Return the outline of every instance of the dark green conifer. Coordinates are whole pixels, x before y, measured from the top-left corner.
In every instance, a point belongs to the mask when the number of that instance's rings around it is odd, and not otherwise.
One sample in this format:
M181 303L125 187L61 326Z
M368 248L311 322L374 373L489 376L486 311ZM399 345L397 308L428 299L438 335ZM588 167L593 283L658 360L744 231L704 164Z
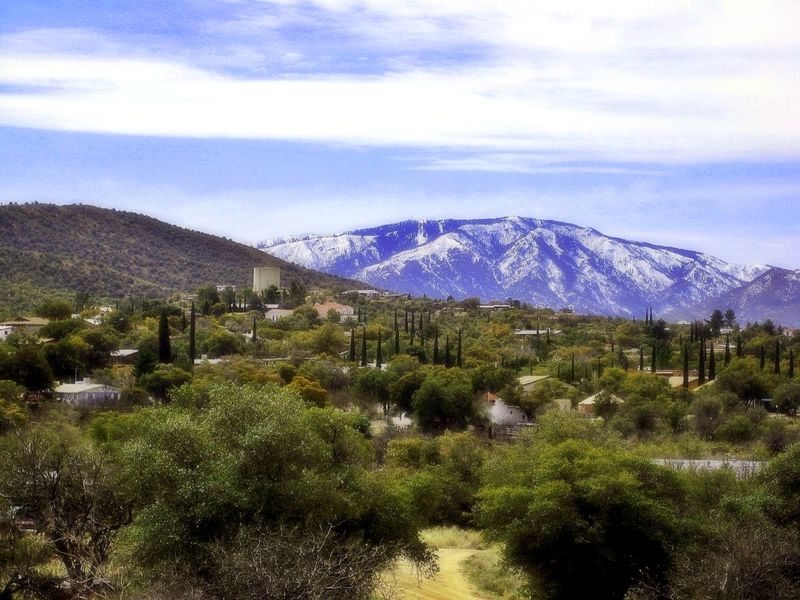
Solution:
M449 340L449 336L450 335L446 336L445 349L445 367L449 369L452 365L451 364L450 347Z
M705 341L701 340L700 344L698 360L698 381L699 385L703 385L706 380L705 363L706 359L705 352Z
M253 320L252 335L251 340L254 345L257 341L257 329L256 318L254 315Z
M350 345L349 347L348 360L351 362L355 362L356 358L355 334L355 327L351 327Z
M774 361L774 365L773 370L774 374L779 375L780 373L780 342L777 338L775 342Z
M189 361L193 366L196 356L196 318L194 301L192 302L190 311L189 330Z
M737 343L736 354L737 358L741 359L744 356L742 343L741 334L737 334Z
M160 316L158 331L158 348L159 362L164 363L170 363L172 359L171 350L169 325L167 316L166 309L162 308Z
M463 365L462 360L462 330L460 327L458 330L457 346L457 350L456 363L457 367L462 368Z
M762 343L760 350L760 370L764 371L765 365L766 356L765 351L765 345Z
M790 379L794 377L794 360L793 349L790 349L789 354L789 362L788 367L787 374Z
M729 365L731 360L730 346L730 342L729 335L726 335L726 340L724 356L724 365Z
M439 353L438 332L438 326L436 326L434 332L433 355L433 364L438 365L440 361Z
M709 381L715 380L716 376L716 361L714 347L713 342L711 342L710 347L709 361L708 376Z
M640 345L639 352L639 371L642 372L644 371L644 354L643 349Z
M409 336L410 334L411 345L413 346L416 333L415 328L415 312L412 308L410 315L410 331Z
M656 364L656 360L657 356L656 351L656 346L655 343L652 347L651 362L651 374L655 374L657 369Z
M381 331L379 327L377 337L376 360L376 368L381 370L382 364L382 358L381 335Z
M685 344L684 349L683 374L683 388L688 390L689 384L689 346Z
M366 368L367 364L367 349L366 330L366 326L363 326L362 331L362 337L361 360L361 366Z

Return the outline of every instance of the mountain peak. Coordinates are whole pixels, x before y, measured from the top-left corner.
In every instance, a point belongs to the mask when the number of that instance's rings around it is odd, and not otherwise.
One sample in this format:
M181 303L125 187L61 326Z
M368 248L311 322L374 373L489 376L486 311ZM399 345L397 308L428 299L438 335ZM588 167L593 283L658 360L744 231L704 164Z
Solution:
M568 307L581 312L628 316L640 314L650 305L663 314L702 316L712 300L731 296L771 269L765 265L735 265L699 252L610 237L590 227L512 215L498 218L468 219L412 220L352 231L340 235L314 236L275 243L261 243L258 247L283 259L326 272L360 280L372 285L415 295L494 298L511 297L537 305L559 308Z

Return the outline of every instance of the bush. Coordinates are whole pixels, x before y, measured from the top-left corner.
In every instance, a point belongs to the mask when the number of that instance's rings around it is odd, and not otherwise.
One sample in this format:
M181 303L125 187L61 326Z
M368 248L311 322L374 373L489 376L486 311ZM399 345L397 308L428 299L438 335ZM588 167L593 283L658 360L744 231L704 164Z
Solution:
M736 415L727 420L715 430L714 434L717 439L733 443L743 443L751 441L755 436L757 428L753 421L745 415Z

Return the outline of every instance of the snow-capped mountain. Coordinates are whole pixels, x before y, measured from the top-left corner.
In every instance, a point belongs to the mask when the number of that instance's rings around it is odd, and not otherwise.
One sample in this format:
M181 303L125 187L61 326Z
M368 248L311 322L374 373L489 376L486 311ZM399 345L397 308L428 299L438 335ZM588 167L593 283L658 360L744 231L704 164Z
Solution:
M374 286L419 295L462 298L476 296L485 300L509 297L552 308L569 307L577 311L613 315L640 315L650 305L663 314L701 314L713 299L739 300L738 291L776 269L763 265L733 265L703 253L614 238L587 227L529 218L508 217L499 219L409 221L335 235L299 237L260 243L257 247L283 259L326 272L360 280ZM796 288L782 302L800 302Z

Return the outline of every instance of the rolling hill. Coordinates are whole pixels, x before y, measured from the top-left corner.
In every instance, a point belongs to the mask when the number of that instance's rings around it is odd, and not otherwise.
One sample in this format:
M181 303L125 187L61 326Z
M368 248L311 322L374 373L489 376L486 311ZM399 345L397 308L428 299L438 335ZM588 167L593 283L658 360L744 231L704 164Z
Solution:
M292 264L246 245L219 237L175 226L144 215L85 205L9 204L0 206L0 312L28 310L40 302L43 294L73 294L77 291L87 291L95 297L115 298L131 295L162 297L176 291L191 291L205 283L251 285L253 266L275 266L281 268L284 282L296 277L310 287L339 288L354 287L357 283Z

